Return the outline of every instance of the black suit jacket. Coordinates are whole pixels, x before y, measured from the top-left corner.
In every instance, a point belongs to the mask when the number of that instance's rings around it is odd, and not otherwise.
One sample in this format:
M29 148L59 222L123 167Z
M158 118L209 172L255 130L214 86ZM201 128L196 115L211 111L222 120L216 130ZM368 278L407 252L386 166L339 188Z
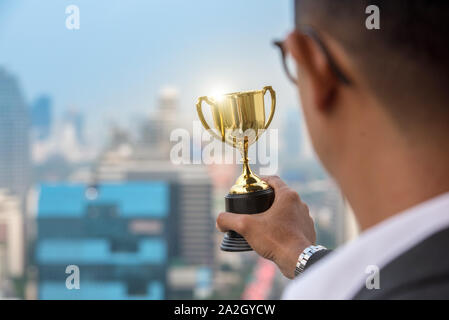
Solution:
M367 289L364 285L353 298L366 300L379 299L449 299L449 228L434 234L400 255L381 269L379 275L380 285L380 289ZM312 267L313 264L328 254L332 254L330 250L323 251L318 252L311 257L307 264L306 270Z

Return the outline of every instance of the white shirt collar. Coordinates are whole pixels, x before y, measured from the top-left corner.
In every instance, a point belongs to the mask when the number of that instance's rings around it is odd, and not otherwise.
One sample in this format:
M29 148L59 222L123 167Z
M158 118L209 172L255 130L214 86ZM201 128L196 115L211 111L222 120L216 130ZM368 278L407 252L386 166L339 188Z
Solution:
M448 227L449 223L449 192L424 202L393 216L362 233L359 237L337 249L332 254L320 261L304 274L296 279L288 286L283 295L283 299L350 299L364 286L369 274L365 272L367 267L374 265L380 269L404 252L411 248L431 235ZM382 281L380 277L380 285L382 288Z

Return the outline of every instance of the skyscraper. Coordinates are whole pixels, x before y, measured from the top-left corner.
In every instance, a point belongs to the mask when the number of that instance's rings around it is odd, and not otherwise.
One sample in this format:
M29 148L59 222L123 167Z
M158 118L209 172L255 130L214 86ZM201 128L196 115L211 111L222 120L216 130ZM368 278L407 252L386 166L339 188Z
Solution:
M0 188L7 188L21 197L24 197L29 185L30 173L29 127L30 127L29 115L25 101L17 81L13 76L9 74L4 70L0 68Z
M76 142L81 145L85 143L84 130L84 117L82 113L78 110L74 108L72 108L65 113L64 118L64 125L67 126L71 126L73 129L75 134Z
M302 120L300 116L300 112L296 109L291 108L286 110L285 114L283 115L284 126L281 128L282 132L282 140L281 142L283 150L281 151L288 155L287 159L295 159L296 161L302 156L303 148L303 125Z
M205 270L209 270L208 275L213 276L212 272L215 252L214 233L214 225L211 213L212 209L212 186L206 169L202 166L176 166L166 161L148 160L125 158L120 159L115 153L104 156L95 173L96 178L100 183L139 182L150 182L157 181L166 183L172 191L170 199L170 222L171 226L170 259L173 263L169 267L167 297L171 299L186 298L192 298L198 288L197 277ZM148 192L144 196L154 201L158 200L158 196Z
M17 297L17 292L14 288L11 278L18 278L22 276L24 271L24 254L25 250L23 232L24 232L23 223L23 218L20 201L18 197L10 194L4 190L0 189L0 298L12 298Z
M166 297L166 270L176 233L172 229L176 224L172 223L172 210L171 202L172 192L169 185L163 182L124 182L122 183L104 183L93 186L82 184L65 183L41 185L39 198L37 219L38 227L35 256L38 269L38 298L43 299L162 299ZM66 266L77 266L80 272L79 288L70 290L66 286Z
M116 158L105 157L98 167L96 174L98 181L164 181L173 187L174 193L170 199L174 207L173 212L176 216L176 225L180 227L175 233L177 248L173 251L183 263L192 265L212 265L214 258L214 245L213 241L214 225L211 213L212 209L212 186L206 169L201 166L175 166L167 162L146 160L124 159L120 160Z
M140 145L137 151L141 154L140 157L162 160L169 160L170 144L170 132L177 127L177 118L179 118L179 114L177 109L178 103L178 94L175 88L168 87L161 90L158 100L158 107L154 114L145 120L141 129Z
M42 95L37 98L33 103L31 109L31 119L33 135L35 139L40 140L45 140L49 138L51 130L52 113L51 106L51 101L50 97L46 95Z

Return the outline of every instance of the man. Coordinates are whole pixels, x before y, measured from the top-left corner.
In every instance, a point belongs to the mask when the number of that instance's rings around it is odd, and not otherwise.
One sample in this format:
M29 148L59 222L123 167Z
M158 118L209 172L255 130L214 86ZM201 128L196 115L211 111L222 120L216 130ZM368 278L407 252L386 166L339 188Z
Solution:
M288 74L298 87L303 111L314 148L324 166L337 182L354 210L362 232L358 239L331 252L315 245L315 231L308 209L299 196L277 177L269 177L265 180L274 188L276 196L272 207L262 214L252 215L221 213L216 221L220 231L234 230L243 235L258 254L275 262L286 277L292 278L299 274L283 294L286 299L398 299L449 298L449 136L449 3L442 1L416 0L373 1L339 0L295 0L296 28L280 46L296 63L295 75L290 69ZM374 4L380 9L380 29L369 30L365 24L367 7Z

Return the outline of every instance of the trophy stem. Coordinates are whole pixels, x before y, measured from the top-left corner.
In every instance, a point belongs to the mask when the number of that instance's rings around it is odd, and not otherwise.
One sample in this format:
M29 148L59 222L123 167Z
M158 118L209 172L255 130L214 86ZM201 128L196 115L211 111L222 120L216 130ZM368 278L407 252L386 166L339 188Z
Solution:
M247 179L252 176L253 176L253 174L251 170L249 165L248 150L248 139L249 138L245 137L244 142L242 153L243 170L242 171L244 178Z

